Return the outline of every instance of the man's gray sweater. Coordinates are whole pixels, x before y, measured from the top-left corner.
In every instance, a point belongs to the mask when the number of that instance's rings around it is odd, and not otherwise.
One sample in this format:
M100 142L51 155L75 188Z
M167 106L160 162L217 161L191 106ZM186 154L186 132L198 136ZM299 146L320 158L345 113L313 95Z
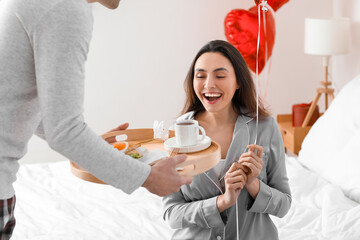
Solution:
M128 193L132 192L144 183L150 172L150 167L131 158L119 152L91 130L84 121L83 112L84 84L84 67L89 47L92 31L93 19L90 5L84 0L0 0L0 199L7 199L14 195L13 185L19 166L18 160L24 156L27 150L28 142L35 132L44 138L52 149L60 153L72 161L86 169L105 182Z

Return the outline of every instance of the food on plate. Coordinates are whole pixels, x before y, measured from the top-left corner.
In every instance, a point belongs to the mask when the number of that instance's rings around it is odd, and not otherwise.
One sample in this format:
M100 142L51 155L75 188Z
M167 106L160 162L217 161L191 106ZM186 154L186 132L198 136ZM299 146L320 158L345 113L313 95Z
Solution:
M136 159L138 159L144 156L140 155L142 154L137 153L133 153L131 154L130 155L130 156Z
M115 142L117 143L112 143L113 146L120 151L126 149L128 145L126 142Z
M140 154L137 150L138 149L133 149L129 151L127 151L124 153L136 159L139 159L144 156Z
M125 153L125 154L130 156L136 159L139 159L144 156L138 152L136 148L141 146L139 144L131 146L126 142L115 142L117 143L112 143L113 146L120 151L122 151L126 150Z

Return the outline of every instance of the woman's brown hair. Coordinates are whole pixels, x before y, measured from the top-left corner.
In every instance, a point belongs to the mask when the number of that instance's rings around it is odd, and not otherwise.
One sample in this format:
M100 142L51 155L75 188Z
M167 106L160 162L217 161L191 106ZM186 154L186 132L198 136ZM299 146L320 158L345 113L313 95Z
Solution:
M208 43L199 50L192 63L189 70L184 83L184 86L186 94L186 99L182 114L191 111L198 113L205 110L205 109L201 102L197 97L193 87L194 69L196 62L201 55L208 52L217 52L229 59L234 69L237 83L239 87L234 94L232 101L232 105L235 112L240 115L245 115L251 117L256 117L257 107L256 92L255 85L248 67L240 52L228 42L221 40L215 40ZM265 108L260 99L259 100L259 119L271 115Z

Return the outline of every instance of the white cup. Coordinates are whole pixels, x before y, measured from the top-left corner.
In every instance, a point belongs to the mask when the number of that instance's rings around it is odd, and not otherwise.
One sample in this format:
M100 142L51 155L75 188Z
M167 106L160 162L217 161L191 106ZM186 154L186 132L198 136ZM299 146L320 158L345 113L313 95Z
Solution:
M195 145L199 142L205 139L206 134L204 128L200 127L197 120L180 120L175 122L175 132L176 142L179 147L183 147ZM199 129L202 134L200 138L199 136Z

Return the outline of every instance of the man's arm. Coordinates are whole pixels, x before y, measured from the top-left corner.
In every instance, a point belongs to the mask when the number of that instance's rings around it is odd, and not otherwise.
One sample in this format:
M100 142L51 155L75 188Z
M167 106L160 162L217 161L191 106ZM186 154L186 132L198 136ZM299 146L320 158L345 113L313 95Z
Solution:
M126 156L115 149L90 129L84 121L83 112L84 84L84 72L87 55L92 32L92 18L90 6L84 1L76 1L64 0L59 2L43 16L41 20L34 27L30 35L33 46L38 94L45 137L50 147L89 171L97 177L107 183L121 189L129 194L142 185L150 174L151 168L147 165Z
M60 153L88 171L101 180L128 193L132 192L143 184L152 192L161 195L172 192L172 189L177 188L188 181L175 172L174 160L169 160L152 168L148 165L134 159L121 153L110 145L88 127L84 120L83 113L84 83L84 71L92 30L92 19L90 6L84 1L62 0L46 13L34 27L30 35L30 40L33 46L38 94L42 118L42 123L45 138L51 148ZM169 167L167 176L157 169L162 169L163 164ZM158 179L167 179L159 183Z

